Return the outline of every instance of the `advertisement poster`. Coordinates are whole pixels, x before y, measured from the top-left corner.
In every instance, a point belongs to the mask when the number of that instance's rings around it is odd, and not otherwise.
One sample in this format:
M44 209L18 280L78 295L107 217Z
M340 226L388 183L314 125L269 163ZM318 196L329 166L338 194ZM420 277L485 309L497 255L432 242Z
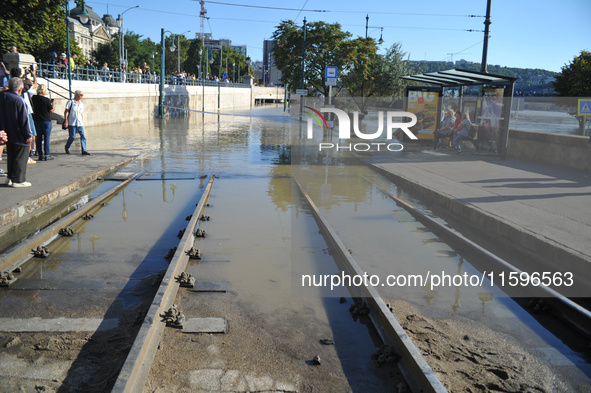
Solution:
M407 91L407 111L414 113L417 117L417 124L410 130L420 139L433 139L433 134L437 127L439 112L439 101L440 93L437 91L413 90L409 88Z
M478 124L479 128L478 139L481 143L482 147L492 152L496 152L501 128L503 102L504 88L490 87L485 87L483 90L483 95L481 103L481 113Z

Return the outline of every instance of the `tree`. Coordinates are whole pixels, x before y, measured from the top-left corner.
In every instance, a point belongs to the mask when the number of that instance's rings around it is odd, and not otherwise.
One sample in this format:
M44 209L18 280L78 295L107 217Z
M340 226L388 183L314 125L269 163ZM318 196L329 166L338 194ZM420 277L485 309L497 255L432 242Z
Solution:
M125 49L127 53L128 61L128 69L140 66L145 62L152 68L151 57L152 53L159 54L159 46L149 39L141 40L142 36L131 31L125 32ZM119 67L119 43L118 34L115 34L110 42L98 45L97 49L93 52L93 56L99 65L107 63L111 69ZM176 70L176 56L174 56L174 70ZM156 65L159 69L159 60ZM156 58L159 59L159 55Z
M346 72L355 58L352 49L353 44L350 39L351 33L341 31L340 23L330 24L319 21L307 25L306 39L305 68L304 82L306 88L312 88L312 92L319 92L328 95L329 87L325 85L326 79L325 66L336 66L340 72ZM273 54L276 66L281 70L283 82L287 83L294 88L301 87L302 67L303 33L303 28L296 25L294 21L288 20L280 23L273 34L273 38L277 41Z
M591 97L591 52L583 50L579 56L575 56L573 60L569 62L569 64L562 67L562 71L557 75L553 85L557 96L564 97L567 105L571 108L576 108L578 97ZM584 128L584 121L582 116L576 116L576 111L571 111L571 114L576 117L579 122L580 128Z
M0 53L7 53L11 46L15 45L20 53L30 53L37 59L48 61L50 51L66 52L65 2L61 0L32 0L24 1L14 0L2 0L0 7L2 15L0 19ZM83 58L82 52L75 41L71 41L71 53L77 54L79 58Z

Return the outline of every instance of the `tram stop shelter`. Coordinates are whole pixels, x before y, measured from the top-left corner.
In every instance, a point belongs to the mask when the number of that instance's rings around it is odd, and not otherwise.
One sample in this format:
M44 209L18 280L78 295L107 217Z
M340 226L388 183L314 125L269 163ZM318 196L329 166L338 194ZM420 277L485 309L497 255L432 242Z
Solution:
M433 139L433 133L439 126L445 115L444 111L451 108L468 113L476 131L471 137L473 144L479 149L485 150L504 156L507 150L510 117L514 83L518 78L483 72L459 69L451 69L443 71L426 73L402 77L403 79L429 84L424 86L408 86L405 90L405 110L416 115L418 120L413 130L419 139ZM472 86L480 86L477 97L464 97L465 88Z

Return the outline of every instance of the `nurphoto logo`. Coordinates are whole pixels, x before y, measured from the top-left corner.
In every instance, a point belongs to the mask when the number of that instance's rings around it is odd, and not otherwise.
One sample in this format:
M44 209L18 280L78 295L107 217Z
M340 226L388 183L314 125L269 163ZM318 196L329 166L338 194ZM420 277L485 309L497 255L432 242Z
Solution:
M334 108L321 108L319 110L306 106L307 112L311 117L307 119L307 139L312 139L314 134L314 129L313 120L316 120L322 132L329 129L328 124L322 113L335 113L338 119L339 139L351 139L351 122L349 114L343 110ZM392 111L387 111L385 116L386 120L386 140L392 141L394 132L399 129L404 132L409 139L415 140L419 139L408 129L417 123L417 119L416 115L410 112ZM344 150L361 152L368 151L403 151L403 144L396 142L392 142L351 143L343 145L325 142L319 143L319 151L326 149L333 149L337 151ZM383 111L378 111L378 128L376 132L372 133L363 133L359 128L359 111L353 112L353 131L356 137L365 140L375 140L381 137L384 131L384 118ZM410 118L410 121L404 122L394 121L401 118Z

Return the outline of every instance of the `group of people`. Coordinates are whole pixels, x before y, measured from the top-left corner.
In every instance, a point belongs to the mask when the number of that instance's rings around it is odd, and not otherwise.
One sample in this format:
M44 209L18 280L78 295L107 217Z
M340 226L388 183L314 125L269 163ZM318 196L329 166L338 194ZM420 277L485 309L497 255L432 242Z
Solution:
M457 154L462 154L461 143L462 140L470 138L470 134L472 127L469 114L468 112L463 113L450 109L446 111L445 117L440 124L440 128L434 131L434 144L433 151L440 147L456 148Z
M52 128L51 114L55 111L55 100L49 98L49 91L46 85L38 84L35 66L28 67L23 76L20 68L12 68L9 73L10 77L7 82L3 77L0 95L0 161L6 146L7 160L7 171L0 170L0 176L7 176L6 185L16 188L30 187L31 183L26 181L27 165L35 163L34 156L38 156L38 161L46 161L55 159L50 153L50 139ZM70 155L70 148L74 140L76 133L80 134L82 155L91 155L86 149L86 141L84 133L83 120L84 106L82 102L83 92L75 91L75 98L67 101L64 116L64 125L68 128L69 136L65 146L65 153Z

